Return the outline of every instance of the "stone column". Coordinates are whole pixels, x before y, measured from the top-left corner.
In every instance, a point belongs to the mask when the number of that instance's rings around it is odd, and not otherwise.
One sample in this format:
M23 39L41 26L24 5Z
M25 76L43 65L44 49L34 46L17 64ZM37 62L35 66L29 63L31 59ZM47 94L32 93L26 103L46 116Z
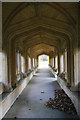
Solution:
M27 74L28 70L28 56L26 56L25 61L25 71Z
M35 66L34 61L34 57L33 60L33 69Z
M55 55L54 57L54 69L55 67Z
M64 59L65 63L64 68L66 70L64 70L66 74L65 75L66 80L67 78L67 51L65 51L65 53L64 57L65 55Z
M35 57L34 59L34 69L35 67Z
M31 56L31 69L33 69L33 58Z
M37 60L35 58L35 65L37 68Z
M67 82L70 83L71 83L71 61L70 48L70 44L68 44L67 53Z
M63 54L63 68L64 66L63 70L65 73L65 51Z
M16 52L16 72L18 75L18 52Z
M18 51L17 55L18 53L17 57L18 61L17 59L18 64L17 62L18 66L18 72L20 72L20 55Z
M19 53L19 72L21 72L21 53Z
M12 91L12 87L11 80L12 82L11 77L11 41L9 39L8 44L8 58L7 56L8 62L8 86L7 90Z
M73 43L71 43L71 53L70 51L71 55L71 86L74 86L74 52L73 47Z
M49 64L51 67L51 56L49 60Z
M36 59L37 61L37 67L38 65L38 58Z
M52 62L52 65L54 68L54 56L52 59L53 64Z
M58 73L60 73L60 55L58 55Z
M38 59L34 58L34 67L38 66L37 65L37 60Z
M77 45L78 49L77 47L78 51L78 82L77 80L76 84L77 82L80 83L80 14L79 16L80 10L80 3L79 1L78 10L78 47Z
M10 58L11 56L11 62L10 60L11 64L11 83L13 87L15 86L16 88L17 84L16 73L16 52L15 41L13 41L15 40L11 41L11 53Z
M52 67L52 57L50 60L50 64Z
M30 71L31 69L31 57L29 57L29 64L28 62L29 66Z
M17 62L18 68L18 72L21 72L20 62L21 56L19 51L18 50L17 57Z
M53 58L51 58L51 65L53 68Z
M58 69L58 56L56 56L55 59L55 68Z

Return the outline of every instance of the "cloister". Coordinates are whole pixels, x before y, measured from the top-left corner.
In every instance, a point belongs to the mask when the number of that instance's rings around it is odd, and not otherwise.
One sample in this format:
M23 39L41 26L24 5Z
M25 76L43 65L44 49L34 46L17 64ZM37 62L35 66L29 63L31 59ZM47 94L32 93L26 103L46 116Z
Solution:
M47 101L47 97L51 95L52 97L52 92L50 94L50 90L54 91L53 88L58 89L58 83L60 88L62 88L71 99L74 104L75 107L78 115L80 118L80 61L80 24L79 16L80 10L80 3L78 2L66 2L68 3L62 2L8 2L4 2L0 3L0 8L2 5L2 41L0 41L0 118L11 118L15 117L22 118L60 118L60 117L64 118L71 117L68 113L55 113L52 109L51 113L50 111L44 112L45 108L41 109L40 106L43 104L37 106L35 105L36 100L34 100L34 98L38 100L39 96L41 97L39 93L37 93L43 90L45 95L45 97L41 99L46 99L43 101ZM29 95L29 103L31 100L35 102L30 104L33 105L32 109L35 109L29 113L29 111L24 110L25 106L24 105L20 107L19 105L26 100L28 100ZM44 68L44 62L43 61L42 66L43 68L39 68L39 57L43 55L48 57L47 68ZM51 81L51 88L48 88L49 84L45 87L45 82L49 82ZM26 109L31 106L26 104ZM52 80L53 81L55 81L56 79L56 83L53 84ZM22 110L24 111L22 116ZM30 90L31 92L28 91ZM31 95L30 97L29 94ZM16 101L19 100L21 101ZM30 107L29 110L31 109Z

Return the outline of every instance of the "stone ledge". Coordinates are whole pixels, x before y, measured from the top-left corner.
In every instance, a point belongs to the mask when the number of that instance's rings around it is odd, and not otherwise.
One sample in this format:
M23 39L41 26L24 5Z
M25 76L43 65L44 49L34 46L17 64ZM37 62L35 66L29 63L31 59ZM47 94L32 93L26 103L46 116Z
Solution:
M71 99L74 105L79 116L80 118L80 109L79 111L80 106L80 102L78 98L79 97L77 97L73 94L74 93L70 91L67 87L64 81L59 77L57 77L57 80L59 84L61 87L65 92Z
M58 82L61 87L70 98L72 101L75 107L79 117L80 117L80 109L79 111L80 107L80 103L79 98L75 96L75 94L68 89L66 85L65 81L64 81L59 77L57 75L52 69L51 67L50 69L53 75L55 75L55 77L56 77Z
M53 70L50 66L49 68L50 70L55 77L56 79L57 77L57 73L53 71Z
M0 106L0 119L2 119L8 111L15 101L19 96L26 86L27 84L28 86L29 81L30 81L34 74L37 70L36 68L35 71L34 71L20 83L18 87L17 87L10 93L9 93L5 99L1 101Z

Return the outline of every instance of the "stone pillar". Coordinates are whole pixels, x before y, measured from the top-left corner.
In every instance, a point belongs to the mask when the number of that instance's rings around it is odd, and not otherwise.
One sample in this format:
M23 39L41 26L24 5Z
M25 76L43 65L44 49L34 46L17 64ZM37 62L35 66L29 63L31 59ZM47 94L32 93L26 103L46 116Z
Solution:
M51 67L51 58L50 56L49 64Z
M18 74L18 52L16 52L16 74Z
M27 74L28 70L28 55L25 60L25 71Z
M65 75L65 79L67 79L67 51L65 51L64 57L65 55L64 59L65 63L64 66L64 70L66 74Z
M80 3L79 1L78 8L78 49L77 47L78 51L78 83L80 83L80 14L79 16L80 10Z
M55 67L55 55L54 57L54 69Z
M31 56L31 69L33 69L33 58Z
M35 66L34 61L34 57L33 60L33 69Z
M29 59L28 64L29 67L28 67L31 71L31 58L29 57L28 61Z
M64 66L63 70L65 73L65 51L63 54L63 68Z
M71 83L71 61L70 48L70 44L68 44L67 55L67 82L70 83Z
M34 59L34 69L35 67L35 57Z
M35 59L35 67L37 67L37 59Z
M71 43L71 53L70 51L71 55L71 86L74 86L74 52L73 47L73 43Z
M52 65L54 68L54 56L52 59Z
M8 41L8 58L7 56L8 62L8 86L7 90L8 90L12 91L12 87L11 80L12 82L11 75L11 41Z
M58 69L58 56L56 56L55 59L55 68Z
M70 42L68 46L68 63L67 61L68 67L67 66L68 73L67 71L68 75L68 81L71 85L72 87L74 83L74 59L73 48L73 44L70 40Z
M21 72L21 53L19 53L19 72Z
M18 64L17 62L18 66L18 72L20 72L20 53L18 51L17 55L18 53L17 57L18 61L17 59Z
M58 73L60 73L60 55L58 55Z
M37 61L37 67L38 65L38 58L36 59Z
M50 60L50 64L52 67L52 57Z
M53 58L51 58L51 65L53 68Z
M15 41L13 41L15 40L11 41L11 53L10 58L11 56L11 62L10 60L11 64L11 83L13 87L16 86L17 86L16 71L16 52Z

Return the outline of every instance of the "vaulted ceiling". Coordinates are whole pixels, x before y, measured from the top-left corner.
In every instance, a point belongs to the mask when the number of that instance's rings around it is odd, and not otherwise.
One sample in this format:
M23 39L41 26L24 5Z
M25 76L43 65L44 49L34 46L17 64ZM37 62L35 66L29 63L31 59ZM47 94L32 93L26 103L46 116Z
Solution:
M30 54L34 57L38 56L40 54L45 53L50 55L50 53L56 54L61 51L62 51L66 48L67 50L67 46L72 38L73 37L72 34L75 33L76 25L77 22L75 18L77 17L77 3L62 3L40 2L39 3L35 2L36 3L32 2L31 3L27 2L23 3L25 2L18 3L16 2L12 3L4 2L3 5L2 9L3 17L3 28L4 42L7 38L7 40L14 40L14 41L16 44L16 50L21 49L21 51L25 51L27 54L29 50L30 52ZM5 41L4 43L6 43Z

